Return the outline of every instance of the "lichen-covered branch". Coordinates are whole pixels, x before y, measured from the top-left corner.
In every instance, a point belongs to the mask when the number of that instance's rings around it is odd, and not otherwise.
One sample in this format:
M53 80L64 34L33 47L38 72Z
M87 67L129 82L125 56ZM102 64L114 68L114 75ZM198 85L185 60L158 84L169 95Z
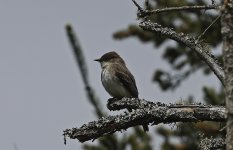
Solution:
M74 55L78 65L85 87L86 92L88 97L88 99L94 107L97 115L99 117L103 116L104 114L100 105L101 104L97 98L89 82L87 67L86 62L84 57L83 52L80 45L75 33L74 32L71 25L67 25L66 28L67 35L71 45L73 52Z
M198 55L210 68L218 78L221 82L223 86L224 84L224 79L225 77L224 72L220 65L218 63L214 56L209 53L208 52L207 47L206 47L195 38L183 33L178 33L172 29L171 28L163 27L157 23L152 22L148 20L144 20L138 24L143 29L152 32L159 33L169 38L185 45L198 54Z
M226 149L225 148L226 146L225 139L219 138L214 139L216 138L204 138L206 139L202 139L199 145L199 149L202 150L214 150L222 148Z
M81 143L89 140L93 140L102 136L106 135L111 134L117 131L121 131L139 125L148 124L155 125L161 123L186 122L209 121L225 121L225 108L220 106L209 106L201 104L186 105L172 104L168 105L159 103L155 103L140 99L132 98L124 98L120 100L112 100L108 102L108 108L111 110L117 110L126 108L130 108L137 109L130 112L126 112L122 114L111 116L103 117L96 121L93 121L86 124L79 128L66 129L64 132L64 136L73 139L78 139Z

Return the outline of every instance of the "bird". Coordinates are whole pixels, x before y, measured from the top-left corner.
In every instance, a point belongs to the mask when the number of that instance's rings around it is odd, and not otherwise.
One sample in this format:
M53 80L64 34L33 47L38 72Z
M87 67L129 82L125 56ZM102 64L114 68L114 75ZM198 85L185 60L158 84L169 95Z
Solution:
M95 61L99 62L101 66L102 69L101 74L101 80L102 84L105 89L109 94L111 96L114 98L118 98L119 99L124 97L131 98L138 98L139 93L137 88L135 79L134 77L126 66L125 62L121 57L121 56L114 51L113 51L103 54L99 59L95 59ZM149 131L148 125L143 125L144 132ZM133 110L127 109L131 112Z

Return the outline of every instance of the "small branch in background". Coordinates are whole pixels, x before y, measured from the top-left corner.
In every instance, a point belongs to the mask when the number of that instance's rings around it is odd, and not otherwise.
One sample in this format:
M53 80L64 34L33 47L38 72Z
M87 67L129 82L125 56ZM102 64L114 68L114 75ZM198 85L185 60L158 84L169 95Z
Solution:
M215 18L209 26L198 36L197 41L201 41L200 40L205 34L212 25L216 23L219 18L220 20L221 15L219 15L219 16Z
M214 58L214 56L208 52L208 47L205 46L201 43L195 38L190 36L190 35L182 33L178 33L176 32L172 29L167 27L163 27L157 23L154 23L150 21L143 20L143 21L139 23L139 26L144 30L150 31L151 32L158 33L176 41L185 45L191 49L191 50L195 51L198 55L210 68L218 78L221 82L223 86L224 85L224 81L225 75L223 70L219 64L216 58Z
M17 143L14 142L13 145L13 149L15 150L19 150Z
M112 116L103 117L96 121L93 121L83 125L82 127L69 129L64 130L64 137L68 137L72 139L78 139L81 143L89 140L94 140L102 136L106 135L111 134L117 131L121 131L139 125L147 124L151 123L151 125L155 125L161 123L187 122L208 121L225 121L225 108L220 106L207 106L202 104L186 105L182 105L172 104L168 105L160 103L155 103L140 99L134 98L124 98L120 100L110 100L107 105L110 110L117 110L127 108L131 108L134 110L131 112L126 112L123 114Z
M204 150L213 150L223 148L225 149L226 146L225 139L219 138L215 138L217 139L210 137L212 138L208 138L202 139L199 145L199 149Z
M94 92L89 82L87 67L82 50L78 40L76 36L74 31L73 30L71 25L66 25L66 30L68 38L72 47L73 53L77 62L78 66L80 70L85 87L86 92L88 96L88 98L90 102L94 107L98 117L102 117L104 114L100 105L101 104L94 93Z
M188 6L172 7L160 9L150 10L152 11L145 10L134 0L132 0L135 5L138 9L139 12L138 15L139 18L143 18L149 16L153 14L163 13L164 12L179 11L189 11L202 10L217 9L220 7L215 5L215 4L203 6Z

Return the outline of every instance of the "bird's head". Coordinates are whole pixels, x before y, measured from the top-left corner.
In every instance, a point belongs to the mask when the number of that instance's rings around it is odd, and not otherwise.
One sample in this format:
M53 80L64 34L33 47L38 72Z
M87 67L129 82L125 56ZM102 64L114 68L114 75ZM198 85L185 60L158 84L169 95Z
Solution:
M112 64L117 63L125 64L124 60L120 57L121 56L117 54L117 53L113 51L111 52L106 53L99 58L100 59L95 59L95 61L98 61L101 65L102 68L104 68Z

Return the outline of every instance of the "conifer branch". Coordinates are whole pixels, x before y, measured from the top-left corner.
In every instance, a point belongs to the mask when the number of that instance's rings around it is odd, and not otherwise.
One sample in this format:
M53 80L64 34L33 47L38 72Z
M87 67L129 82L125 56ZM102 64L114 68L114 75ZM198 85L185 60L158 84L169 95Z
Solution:
M218 78L221 82L223 86L224 85L224 81L225 75L223 70L216 59L212 54L208 52L208 47L207 47L203 44L196 39L198 38L192 37L190 35L182 33L178 33L172 29L167 27L163 27L157 23L152 22L148 20L144 20L138 24L143 29L151 32L158 33L165 36L169 38L185 45L198 54L199 57L205 62Z
M216 9L221 6L216 6L212 0L212 5L206 6L192 6L172 7L166 8L153 10L151 11L145 10L134 0L132 0L135 5L138 9L138 17L141 18L145 18L139 24L139 26L143 29L151 32L155 32L165 36L176 41L185 45L190 48L197 53L200 58L206 63L218 78L222 84L222 85L226 84L224 82L225 75L223 70L219 64L217 60L212 54L208 52L208 47L199 41L201 37L207 31L205 31L197 38L195 38L183 33L178 33L173 30L173 29L165 27L163 27L157 23L152 22L146 18L148 16L154 13L185 10L197 10L206 9L204 10L211 9ZM218 19L217 17L213 23ZM213 25L211 24L206 30L211 26Z

